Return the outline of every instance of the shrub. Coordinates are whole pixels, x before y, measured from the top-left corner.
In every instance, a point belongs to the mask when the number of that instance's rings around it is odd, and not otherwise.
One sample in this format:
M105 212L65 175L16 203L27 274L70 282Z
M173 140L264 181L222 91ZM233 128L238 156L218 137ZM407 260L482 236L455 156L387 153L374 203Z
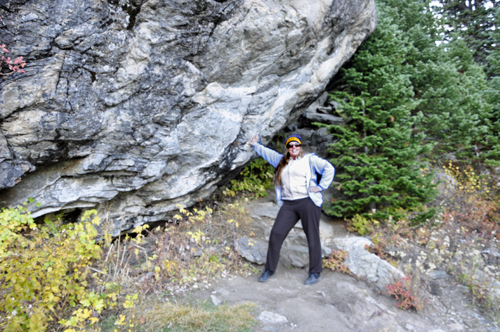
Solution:
M2 259L13 253L9 244L19 241L19 245L25 246L24 239L20 233L29 229L36 229L34 222L26 208L27 203L16 208L7 209L3 209L0 214L0 258Z
M3 209L0 215L0 258L0 270L5 272L0 276L0 311L3 315L0 324L6 331L42 331L64 328L66 332L83 330L99 321L98 315L105 309L114 308L118 305L119 285L111 282L101 281L100 277L110 275L91 266L102 257L103 250L96 240L98 233L96 227L101 223L94 210L87 211L82 218L82 222L63 225L57 225L52 221L46 219L44 225L36 225L25 205L19 207ZM125 309L133 307L137 294L126 296L122 304ZM99 276L93 271L99 271ZM104 235L109 238L109 234Z
M352 232L356 232L360 235L362 236L368 233L371 233L374 229L374 227L379 225L379 222L373 219L368 219L362 215L356 214L353 218L349 219L346 220L346 227L348 231Z
M412 276L391 285L388 291L398 299L398 305L404 308L416 308L425 301L425 293L420 292L423 286L432 288L434 283L428 280L430 274L436 271L445 271L468 288L472 302L484 310L498 316L495 310L500 302L499 290L495 287L500 279L500 260L495 256L499 249L500 231L500 211L497 198L492 195L497 189L469 166L455 163L447 163L444 170L456 180L456 191L440 202L439 211L434 217L416 222L409 213L406 218L398 220L390 220L375 227L370 235L373 245L366 249L401 269L406 274ZM349 228L365 230L370 227L369 219L355 218L349 222Z
M491 196L498 189L495 184L490 184L488 179L484 176L479 175L477 171L470 165L462 165L450 161L444 167L445 173L452 176L457 182L457 191L451 200L447 202L448 208L443 218L456 221L469 232L478 232L483 237L488 238L495 236L500 240L500 206L497 198Z
M444 172L448 175L453 177L458 183L457 190L459 193L468 194L488 194L494 189L492 185L489 184L487 179L485 176L481 176L471 165L450 161L448 161L443 167Z
M71 315L71 308L78 304L87 303L86 307L99 312L105 307L105 299L88 292L86 279L90 272L88 268L92 260L99 257L101 250L95 241L97 231L94 226L100 221L96 219L77 224L72 224L61 227L56 227L50 222L41 226L35 225L28 211L23 207L4 209L0 215L2 225L8 224L8 228L3 228L1 233L0 254L2 258L0 262L0 270L5 272L0 277L0 311L4 313L5 320L1 324L8 331L28 330L33 331L44 331L47 327L49 322Z
M233 273L246 273L249 266L242 261L234 250L234 240L237 236L237 229L245 223L246 211L242 205L237 202L228 205L216 213L210 208L200 209L195 208L188 210L179 205L179 212L173 216L172 223L163 228L157 228L152 231L146 230L148 236L142 239L142 243L137 245L132 238L124 238L121 253L114 253L115 263L109 263L109 271L113 270L121 261L124 265L117 268L121 271L130 271L130 275L143 280L137 287L143 295L153 291L171 293L191 287L205 287L213 279ZM113 251L117 250L115 245Z
M194 312L191 307L168 302L179 294L192 289L209 288L215 279L222 278L234 273L250 274L252 270L251 266L243 261L234 249L234 240L242 226L248 221L248 211L240 201L222 205L221 210L215 211L207 207L186 209L179 205L179 209L166 226L144 231L148 236L142 237L140 243L134 242L135 238L125 237L121 242L119 251L117 240L110 250L109 259L104 261L109 266L103 271L109 274L117 274L117 279L120 283L138 291L143 305L132 310L136 318L128 314L128 319L142 331L167 331L214 330L212 322L203 322L198 329L192 327L190 322L184 322L185 316L177 320L168 318L166 311L185 312L188 317ZM235 316L219 319L231 323ZM206 315L211 314L210 310L199 314ZM239 310L236 306L225 311ZM102 323L109 325L109 319ZM232 327L225 327L230 332ZM160 317L157 312L162 312ZM109 255L105 251L103 255Z
M248 212L240 201L226 205L217 213L208 207L188 210L179 206L179 212L165 228L159 228L149 231L147 225L136 227L132 236L126 235L112 240L109 221L101 224L95 210L87 211L80 223L61 225L59 217L54 221L47 220L41 225L35 224L26 208L27 204L16 208L3 209L0 213L0 269L3 273L0 277L0 327L6 331L36 331L57 330L66 332L98 330L111 321L115 331L128 331L135 324L141 324L143 312L133 309L140 296L142 301L146 301L146 295L161 296L163 301L165 295L194 288L209 286L212 279L226 276L232 273L251 274L251 267L242 260L234 249L234 241L241 226L249 220ZM102 233L98 235L98 227Z
M1 43L0 39L0 76L4 77L4 78L14 73L25 73L23 68L26 66L26 62L24 61L22 56L12 59L12 58L2 54L1 53L7 54L10 51L6 47L6 45Z
M261 197L267 197L267 189L273 188L274 168L263 159L262 158L258 158L248 164L244 169L237 177L237 178L231 181L231 189L224 193L234 196L235 192L244 192L251 193L251 196L256 198Z
M410 284L412 283L411 277L407 276L398 281L386 287L388 294L394 296L398 302L396 304L397 307L403 309L414 309L418 311L424 308L420 300L412 293Z
M344 250L333 250L330 256L323 260L323 267L327 268L333 271L336 271L348 274L352 274L351 273L348 267L344 264L345 260L348 256L348 253Z

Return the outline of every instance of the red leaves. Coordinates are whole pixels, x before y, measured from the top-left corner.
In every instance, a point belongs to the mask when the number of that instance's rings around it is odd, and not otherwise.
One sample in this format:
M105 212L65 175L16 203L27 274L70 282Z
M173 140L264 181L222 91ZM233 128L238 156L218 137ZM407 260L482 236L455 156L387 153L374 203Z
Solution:
M411 288L411 282L412 280L410 276L404 276L401 280L394 283L390 285L386 286L386 288L389 294L394 296L399 302L396 303L396 306L402 309L409 309L422 310L423 306L419 299L412 293Z
M22 56L18 57L13 60L9 57L2 56L0 59L0 66L2 67L5 65L7 65L9 69L12 73L25 73L26 72L22 69L26 66L26 62L24 61ZM5 44L1 44L0 46L0 50L5 53L9 53L8 49L7 49ZM0 72L0 76L6 76L10 74L12 74L11 73L5 74Z

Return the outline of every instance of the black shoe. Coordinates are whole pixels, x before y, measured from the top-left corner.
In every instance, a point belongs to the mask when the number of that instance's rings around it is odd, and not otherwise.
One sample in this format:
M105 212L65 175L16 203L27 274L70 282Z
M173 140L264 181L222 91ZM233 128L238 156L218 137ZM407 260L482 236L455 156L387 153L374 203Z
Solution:
M259 279L259 282L266 282L275 274L266 268L265 270L262 274Z
M321 278L320 273L309 273L309 277L305 280L304 284L307 285L311 285L316 283L321 280Z

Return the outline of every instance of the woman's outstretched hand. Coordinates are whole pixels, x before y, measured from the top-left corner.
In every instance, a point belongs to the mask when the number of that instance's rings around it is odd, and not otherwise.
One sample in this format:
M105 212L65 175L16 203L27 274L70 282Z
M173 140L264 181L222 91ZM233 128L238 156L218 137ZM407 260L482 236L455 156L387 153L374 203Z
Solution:
M248 145L252 145L253 143L258 142L259 138L259 135L257 134L255 134L250 142L247 142Z

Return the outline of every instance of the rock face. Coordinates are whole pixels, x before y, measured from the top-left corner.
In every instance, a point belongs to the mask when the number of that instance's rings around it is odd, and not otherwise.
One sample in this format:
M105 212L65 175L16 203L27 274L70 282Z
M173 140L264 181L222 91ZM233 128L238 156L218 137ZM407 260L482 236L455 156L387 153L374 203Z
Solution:
M19 204L31 197L41 204L30 206L34 217L60 210L94 208L124 229L147 222L162 220L178 203L188 205L210 194L218 183L253 157L253 150L243 144L255 133L260 133L264 142L270 140L276 132L295 120L322 92L329 80L376 27L374 0L317 1L297 0L52 0L8 0L0 2L1 38L14 56L23 56L28 63L25 74L12 75L0 81L0 206Z

